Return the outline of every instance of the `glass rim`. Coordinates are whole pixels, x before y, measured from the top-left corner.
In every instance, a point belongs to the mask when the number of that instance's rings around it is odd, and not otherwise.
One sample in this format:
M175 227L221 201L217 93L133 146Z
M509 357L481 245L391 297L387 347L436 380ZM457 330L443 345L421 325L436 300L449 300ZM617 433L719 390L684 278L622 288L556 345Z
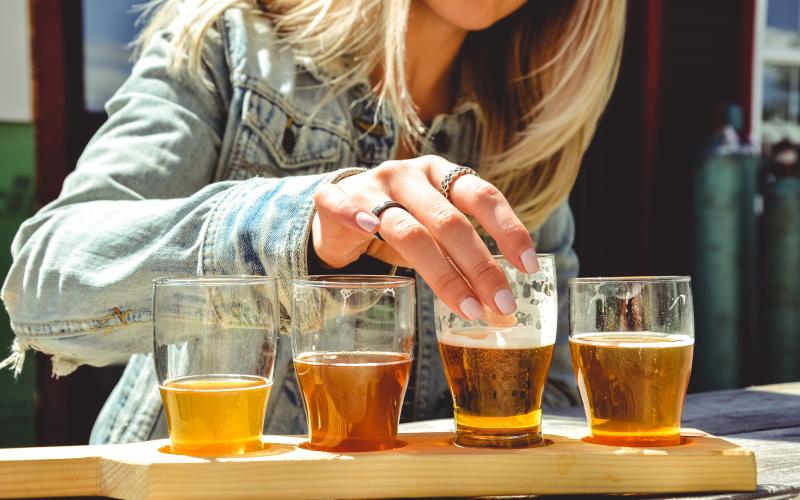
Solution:
M253 275L221 275L219 276L208 275L204 276L191 276L161 277L153 280L154 286L206 286L211 285L222 286L229 285L272 284L277 285L278 279L274 277Z
M311 275L301 278L296 278L292 280L293 285L307 287L332 288L397 288L415 285L415 280L409 277L385 275L353 274L333 274L331 275Z
M542 257L550 259L550 258L554 259L556 254L552 253L542 253L536 252L537 259ZM496 254L491 256L496 260L505 259L503 260L508 260L504 255L500 254Z
M555 260L555 253L536 253L537 258L544 258L548 260ZM504 260L508 262L508 258L501 254L493 254L492 257L495 260ZM447 260L452 263L453 259L449 256L445 256Z
M569 285L575 284L594 283L687 283L692 281L692 276L679 276L601 276L594 278L569 278Z

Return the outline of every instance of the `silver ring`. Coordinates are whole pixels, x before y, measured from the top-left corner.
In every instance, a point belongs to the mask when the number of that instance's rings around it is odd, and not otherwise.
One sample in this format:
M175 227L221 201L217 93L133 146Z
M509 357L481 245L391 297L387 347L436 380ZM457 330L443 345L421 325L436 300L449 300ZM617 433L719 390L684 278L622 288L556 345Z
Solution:
M449 190L454 181L463 175L474 175L479 178L479 176L476 171L468 167L462 166L451 169L445 177L441 184L440 194L449 200Z
M406 207L398 202L391 200L387 200L375 206L372 210L373 215L380 219L382 213L386 210L393 207L408 211ZM378 231L373 234L374 238L380 241L385 241Z

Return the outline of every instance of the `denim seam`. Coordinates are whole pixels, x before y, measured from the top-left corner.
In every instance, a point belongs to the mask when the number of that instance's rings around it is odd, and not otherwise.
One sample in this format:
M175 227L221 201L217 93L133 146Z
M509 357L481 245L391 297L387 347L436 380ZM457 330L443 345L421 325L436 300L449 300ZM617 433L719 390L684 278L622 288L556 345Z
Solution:
M226 16L220 16L217 21L217 31L219 32L224 56L227 66L230 70L230 76L229 80L233 85L233 81L235 73L230 51L231 47L230 41L228 20L227 20Z
M46 337L50 339L61 339L81 336L87 334L106 334L118 328L151 322L152 310L145 308L138 310L114 308L106 315L95 318L76 320L67 320L38 323L18 322L12 322L12 327L18 337L27 337L31 338Z

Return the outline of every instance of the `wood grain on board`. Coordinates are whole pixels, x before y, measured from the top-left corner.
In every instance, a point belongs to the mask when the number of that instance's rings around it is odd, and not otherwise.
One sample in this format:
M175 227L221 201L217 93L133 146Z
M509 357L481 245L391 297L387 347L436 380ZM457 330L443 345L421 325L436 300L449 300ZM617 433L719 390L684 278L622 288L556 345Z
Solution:
M701 459L686 457L686 447L639 450L597 446L570 439L585 435L586 422L581 408L545 411L543 426L545 433L567 436L548 447L529 450L486 451L453 448L449 443L454 422L449 419L401 425L401 438L409 443L406 447L387 453L336 454L318 453L296 448L302 438L266 437L275 442L272 449L250 458L207 460L158 453L156 442L126 445L0 450L0 497L23 496L31 497L104 495L131 498L165 495L207 497L327 497L471 495L555 493L565 492L579 493L611 491L592 487L599 481L623 492L634 481L659 490L640 488L661 498L699 496L705 499L788 498L800 496L800 383L795 383L689 395L687 399L683 423L713 432L723 439L699 438L693 444L705 442L724 446ZM755 481L753 455L745 450L755 453L758 483L756 491L734 493L731 485L717 487L716 495L689 489L690 483L736 470L737 481ZM723 460L739 464L732 468L721 466ZM148 462L156 452L159 460ZM749 469L741 465L746 459Z
M135 499L152 497L281 498L365 498L594 493L667 493L717 491L753 491L756 485L755 459L751 451L725 440L690 431L687 445L648 449L599 446L571 437L549 435L551 446L513 450L494 450L454 447L451 433L401 434L405 445L387 452L351 453L328 453L299 448L304 437L266 436L268 449L242 457L207 459L175 455L162 451L166 440L120 445L0 450L0 497L40 497L50 495L98 495Z

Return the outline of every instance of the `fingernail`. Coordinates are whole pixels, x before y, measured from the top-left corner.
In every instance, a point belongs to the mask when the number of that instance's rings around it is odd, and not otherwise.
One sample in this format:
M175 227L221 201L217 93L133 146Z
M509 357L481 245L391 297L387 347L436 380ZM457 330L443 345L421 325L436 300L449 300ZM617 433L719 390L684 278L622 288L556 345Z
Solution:
M516 309L516 300L514 296L510 290L506 289L500 289L494 296L494 301L501 313L507 315L513 313Z
M533 248L530 248L521 253L520 258L524 268L528 274L532 274L539 271L539 265L537 256Z
M373 215L362 211L357 213L355 217L356 223L364 230L369 233L375 233L379 225L380 221Z
M475 298L471 297L467 297L460 302L459 307L462 312L467 318L471 320L475 320L480 319L483 313L483 308L479 302Z

